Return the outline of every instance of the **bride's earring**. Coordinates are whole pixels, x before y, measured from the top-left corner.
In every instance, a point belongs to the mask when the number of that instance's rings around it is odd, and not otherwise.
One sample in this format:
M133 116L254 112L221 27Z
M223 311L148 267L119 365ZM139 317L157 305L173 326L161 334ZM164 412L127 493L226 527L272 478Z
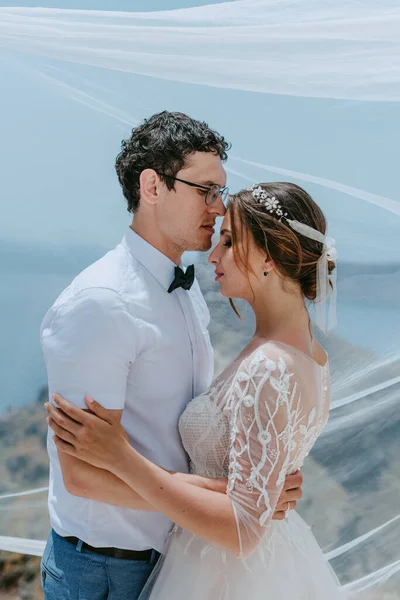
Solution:
M267 270L265 268L264 273L265 278L268 274Z

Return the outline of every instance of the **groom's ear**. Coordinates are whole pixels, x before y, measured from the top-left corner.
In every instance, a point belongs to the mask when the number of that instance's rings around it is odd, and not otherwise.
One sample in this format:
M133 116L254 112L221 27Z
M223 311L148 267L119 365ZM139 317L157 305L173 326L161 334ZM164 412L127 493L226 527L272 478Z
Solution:
M141 172L140 177L140 201L148 204L153 205L157 204L160 196L160 190L162 183L159 176L154 169L146 169Z

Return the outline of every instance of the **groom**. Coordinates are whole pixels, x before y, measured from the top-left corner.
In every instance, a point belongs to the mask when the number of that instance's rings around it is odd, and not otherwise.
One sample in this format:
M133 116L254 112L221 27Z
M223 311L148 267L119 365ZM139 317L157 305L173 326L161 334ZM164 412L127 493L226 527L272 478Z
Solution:
M189 401L206 390L213 376L213 354L208 332L209 312L194 275L194 268L181 269L181 258L184 251L206 251L210 249L216 218L225 215L226 175L223 164L227 157L228 143L207 125L183 114L164 111L143 122L123 144L115 166L133 222L118 246L78 275L62 293L44 317L41 330L41 341L47 367L50 396L57 392L83 409L85 395L90 394L107 409L112 419L121 419L131 444L143 455L160 466L189 478L191 483L224 493L226 481L188 476L188 460L179 436L178 420ZM172 523L163 515L151 511L139 496L112 474L57 451L50 430L48 440L50 463L49 510L52 529L42 560L42 583L46 600L136 600L165 546ZM277 519L283 518L288 508L294 508L301 495L301 477L300 473L287 478L275 515Z

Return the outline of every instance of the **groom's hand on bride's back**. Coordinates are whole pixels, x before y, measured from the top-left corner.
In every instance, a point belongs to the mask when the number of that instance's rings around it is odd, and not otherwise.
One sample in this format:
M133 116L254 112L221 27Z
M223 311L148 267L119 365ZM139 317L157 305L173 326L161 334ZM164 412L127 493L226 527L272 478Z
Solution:
M276 520L281 520L285 519L286 513L288 510L292 510L296 508L297 502L302 496L302 490L303 478L300 470L286 477L283 489L277 503L273 519Z
M278 500L273 518L275 520L284 520L288 510L292 510L296 508L298 500L300 500L302 496L302 489L303 479L301 471L298 471L293 474L287 476L280 496ZM192 475L185 475L179 474L180 477L189 478L188 481L200 487L221 493L227 493L228 478L222 478L218 479L201 477Z

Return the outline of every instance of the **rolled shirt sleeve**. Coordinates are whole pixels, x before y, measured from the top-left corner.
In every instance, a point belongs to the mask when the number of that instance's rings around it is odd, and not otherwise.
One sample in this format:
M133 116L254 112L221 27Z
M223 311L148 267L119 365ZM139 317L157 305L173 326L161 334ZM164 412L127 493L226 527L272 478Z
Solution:
M91 395L107 409L124 409L125 403L127 381L129 370L139 351L140 322L129 312L127 303L119 293L111 289L95 287L81 290L51 309L44 318L41 331L41 342L48 374L49 394L59 393L80 408L86 408L85 395Z

